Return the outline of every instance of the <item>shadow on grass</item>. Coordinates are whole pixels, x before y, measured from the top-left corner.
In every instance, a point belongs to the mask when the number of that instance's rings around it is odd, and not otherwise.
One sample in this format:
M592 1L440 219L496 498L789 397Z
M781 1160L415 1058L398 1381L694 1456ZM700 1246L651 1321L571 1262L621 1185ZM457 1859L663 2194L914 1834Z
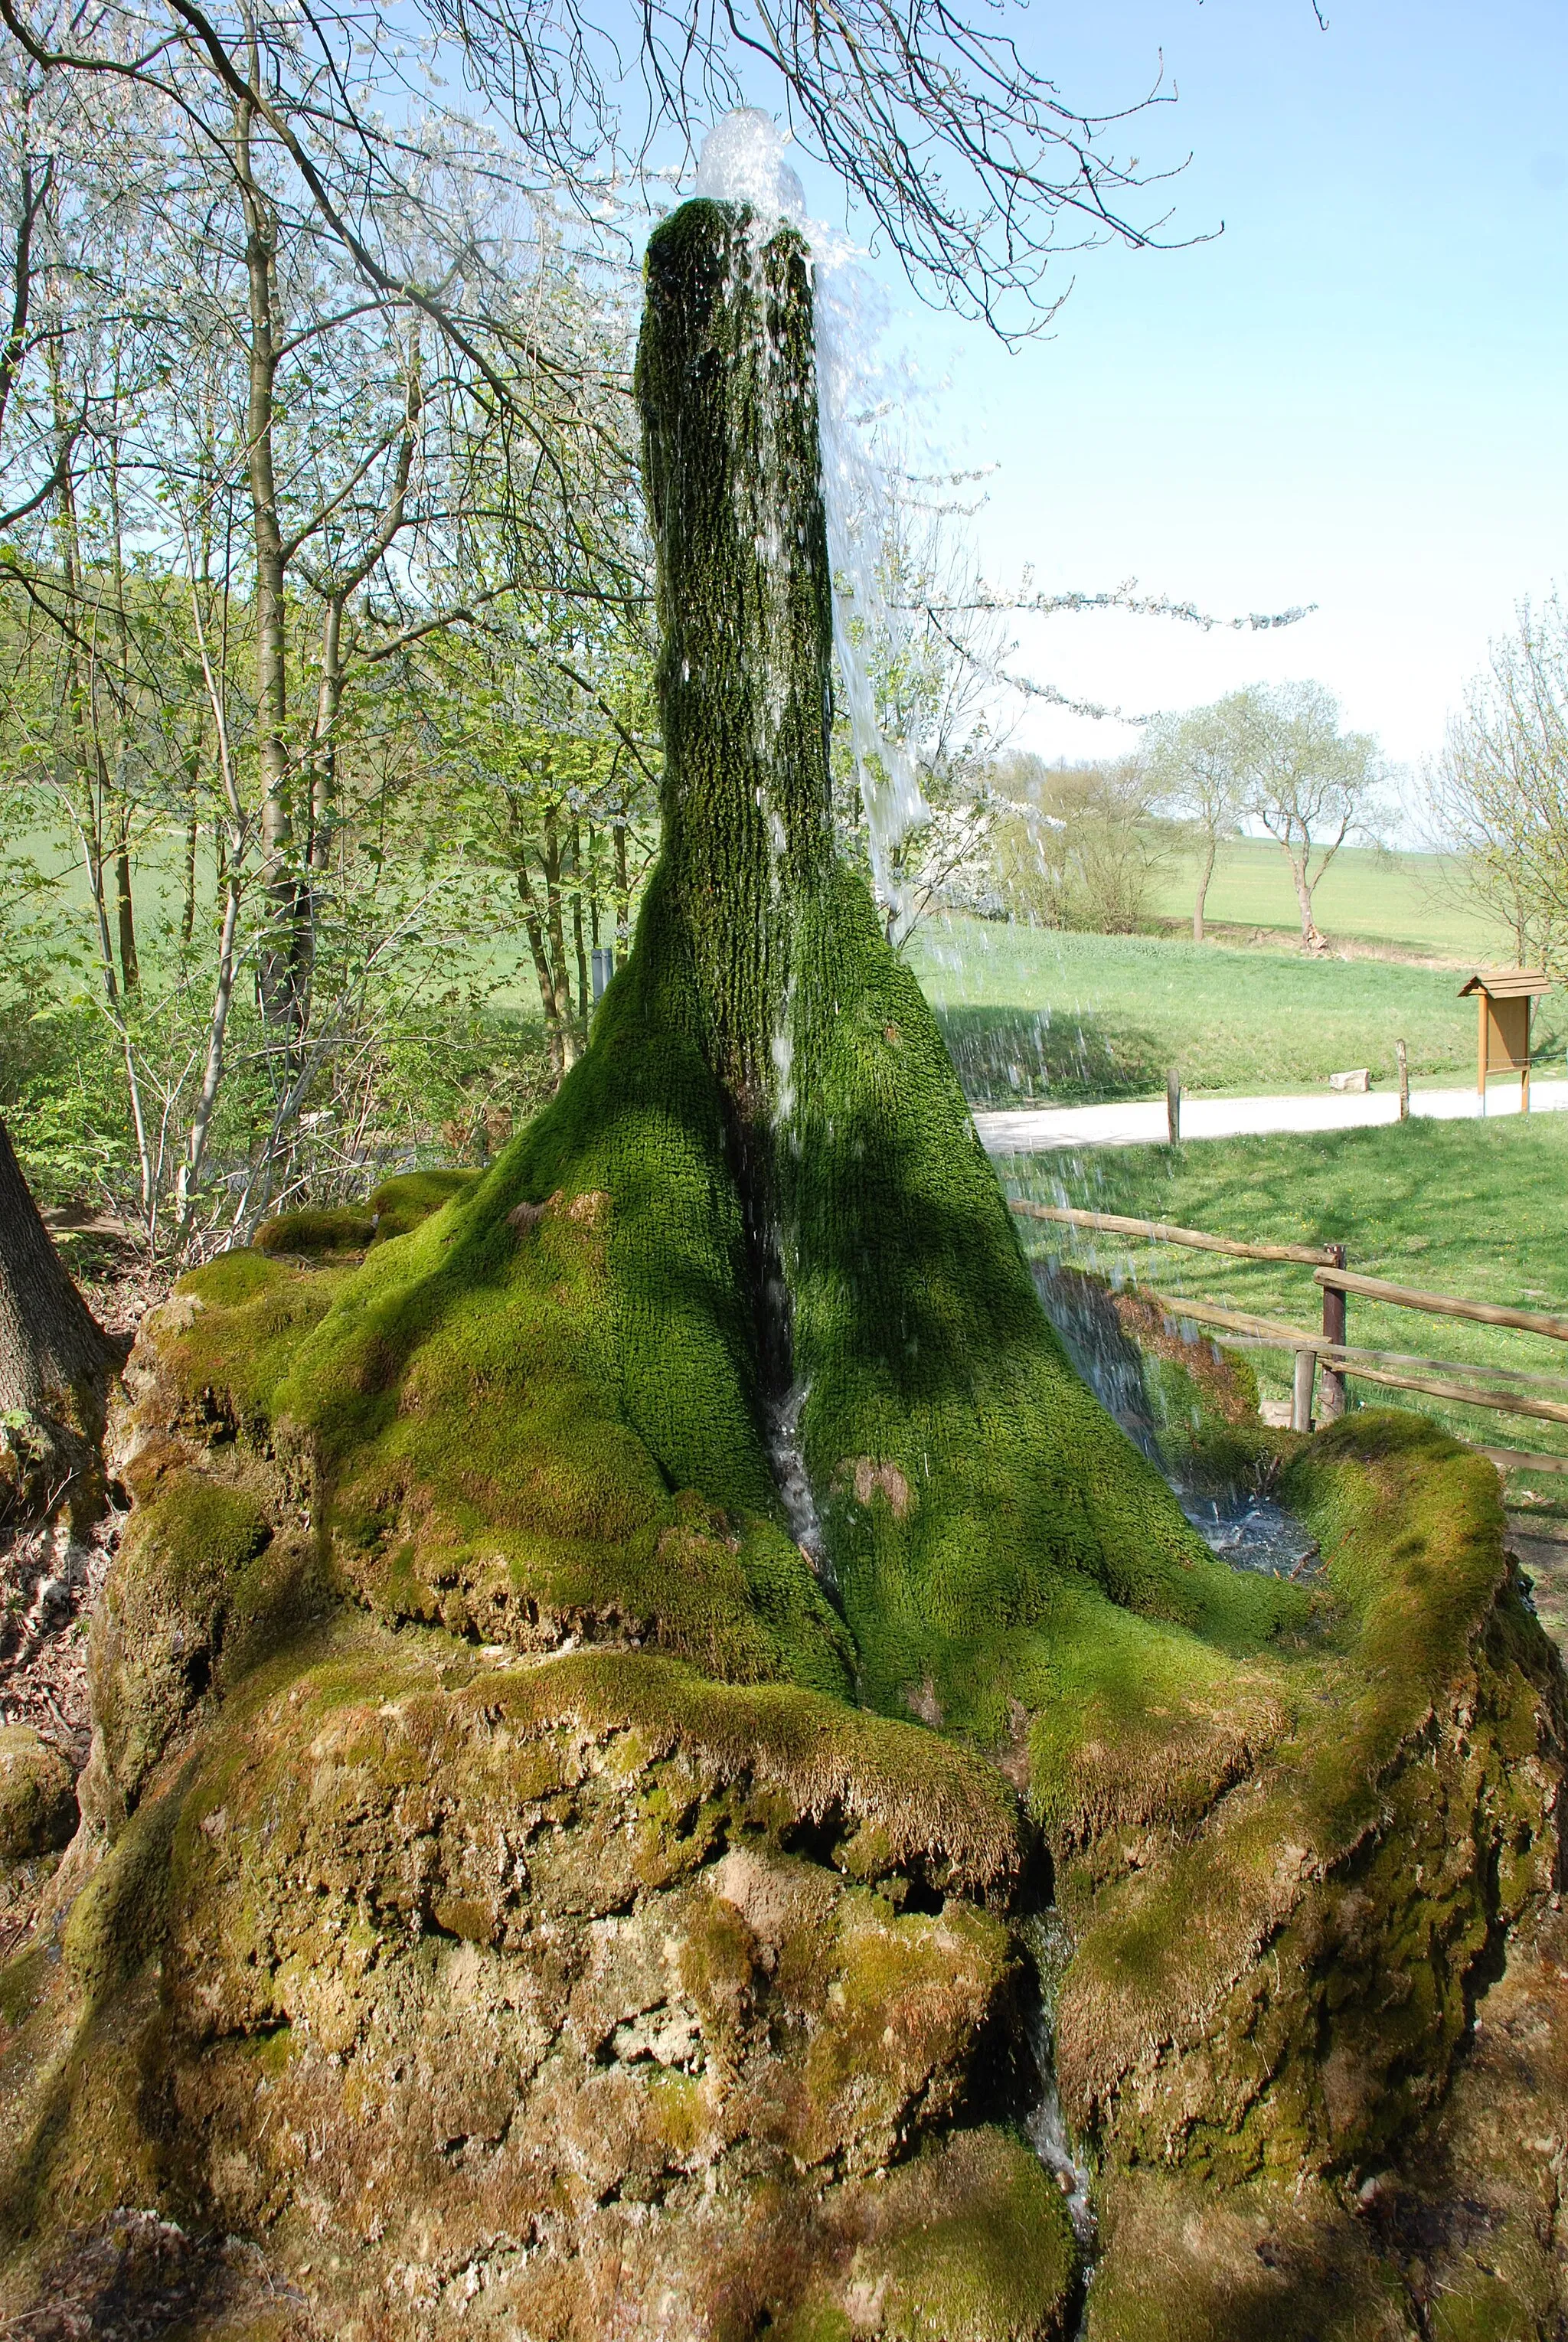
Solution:
M935 1009L938 1026L971 1106L998 1108L1032 1103L1073 1104L1147 1095L1163 1084L1165 1069L1159 1042L1153 1034L1132 1026L1122 1026L1093 1012L965 1005Z

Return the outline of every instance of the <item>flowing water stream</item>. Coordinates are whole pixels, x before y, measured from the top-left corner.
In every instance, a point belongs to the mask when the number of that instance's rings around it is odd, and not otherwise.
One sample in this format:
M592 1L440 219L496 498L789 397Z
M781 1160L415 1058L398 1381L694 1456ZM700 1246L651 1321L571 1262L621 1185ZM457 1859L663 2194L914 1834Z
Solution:
M1033 1263L1035 1281L1044 1308L1074 1366L1128 1436L1167 1480L1187 1516L1214 1553L1235 1566L1288 1577L1309 1573L1317 1552L1314 1539L1293 1516L1265 1495L1241 1483L1217 1492L1185 1478L1163 1447L1155 1409L1150 1396L1142 1354L1120 1324L1109 1290L1097 1281L1064 1269L1049 1256Z

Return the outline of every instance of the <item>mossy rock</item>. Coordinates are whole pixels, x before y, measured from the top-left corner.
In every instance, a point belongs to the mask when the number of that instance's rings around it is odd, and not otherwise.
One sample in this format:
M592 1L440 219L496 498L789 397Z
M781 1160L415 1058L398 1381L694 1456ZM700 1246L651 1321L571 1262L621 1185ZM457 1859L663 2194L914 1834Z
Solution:
M1280 1709L1271 1736L1195 1827L1171 1813L1164 1838L1144 1825L1133 1869L1083 1858L1062 1879L1079 1939L1057 2010L1059 2069L1070 2107L1120 2160L1179 2162L1233 2179L1272 2170L1363 2167L1411 2133L1443 2094L1488 1947L1553 1890L1561 1857L1557 1814L1565 1711L1562 1665L1523 1601L1504 1554L1495 1472L1421 1418L1367 1411L1323 1434L1288 1471L1284 1489L1319 1536L1326 1568L1313 1638L1273 1666ZM1133 1816L1124 1811L1110 1825L1124 1847Z
M78 1819L74 1775L65 1758L30 1726L16 1725L0 1727L0 1867L60 1850L70 1840Z
M285 2254L305 2236L305 2140L332 2179L308 2232L375 2228L335 2280L313 2248L318 2313L364 2318L417 2269L416 2303L439 2307L444 2268L481 2268L475 2331L534 2330L571 2305L570 2330L592 2331L615 2271L624 2298L662 2299L682 2331L704 2332L749 2287L761 2322L794 2307L804 2275L846 2316L874 2261L890 2337L945 2331L991 2338L1058 2333L1074 2267L1059 2201L1020 2142L972 2121L974 2102L1004 2090L1025 1980L1006 1920L955 1889L1007 1897L1020 1858L1014 1816L991 1769L909 1726L864 1716L806 1691L718 1686L647 1654L576 1654L523 1667L413 1633L393 1637L362 1623L302 1670L275 1660L226 1706L192 1770L135 1818L70 1918L65 1971L76 1992L100 2010L158 1953L186 2186L230 2228L266 2226ZM521 2256L494 2234L500 2207L509 2234L537 2222L563 2248ZM753 2247L775 2219L787 2224L802 2253L780 2264Z
M105 1765L124 1806L134 1806L153 1770L195 1715L209 1711L225 1688L322 1613L331 1597L316 1541L292 1523L278 1529L255 1488L218 1481L192 1467L190 1460L165 1448L155 1480L141 1457L145 1500L136 1506L93 1616L88 1667Z
M345 2336L648 2333L1027 2337L1060 2332L1075 2281L1064 2207L1017 2132L1037 2090L1027 2024L1049 2020L1065 2107L1100 2161L1109 2239L1091 2311L1197 2335L1126 2257L1181 2203L1194 2238L1293 2190L1324 2206L1437 2113L1487 1962L1556 1885L1564 1679L1509 1573L1490 1467L1400 1417L1363 1415L1303 1449L1284 1482L1324 1555L1311 1590L1232 1568L1206 1550L1158 1472L1088 1394L1054 1336L932 1016L862 885L834 863L827 766L829 586L809 394L809 276L801 239L704 203L657 230L641 383L651 402L648 470L664 625L664 840L634 945L560 1093L483 1175L388 1183L362 1265L253 1249L188 1276L138 1343L123 1453L136 1511L107 1585L93 1649L104 1860L66 1921L60 1976L22 2032L55 2024L50 2107L0 2131L35 2257L54 2217L97 2219L108 2170L219 2230L258 2234ZM78 2060L118 2027L139 2042L129 2131L96 2147ZM1019 1920L1053 1886L1073 1946L1048 2009L1036 2010ZM1169 1425L1204 1407L1244 1446L1244 1404L1165 1359ZM780 1466L781 1424L794 1413L815 1525ZM1254 2324L1277 2298L1267 2284L1234 2297Z
M375 1224L378 1242L408 1233L456 1196L465 1193L482 1176L476 1168L437 1167L400 1174L380 1184L368 1196L365 1208Z

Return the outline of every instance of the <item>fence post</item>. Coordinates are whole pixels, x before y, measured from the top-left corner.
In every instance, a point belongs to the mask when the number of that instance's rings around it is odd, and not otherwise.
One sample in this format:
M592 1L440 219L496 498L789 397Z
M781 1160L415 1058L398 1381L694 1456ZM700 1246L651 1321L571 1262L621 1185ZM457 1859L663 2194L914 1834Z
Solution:
M1325 1340L1343 1346L1346 1340L1347 1298L1343 1290L1326 1285L1323 1289L1323 1332ZM1335 1420L1343 1416L1345 1405L1345 1384L1343 1371L1325 1361L1323 1366L1320 1408L1321 1419L1325 1422ZM1333 1266L1342 1269L1346 1266L1346 1248L1343 1244L1328 1247Z
M1399 1118L1401 1122L1408 1121L1410 1107L1408 1058L1405 1040L1401 1038L1396 1040L1395 1046L1398 1069Z
M1182 1098L1182 1086L1179 1073L1175 1068L1167 1073L1166 1097L1169 1144L1174 1146L1179 1144Z
M1310 1433L1313 1427L1313 1384L1317 1363L1316 1354L1310 1348L1294 1352L1292 1426L1293 1431ZM1327 1374L1325 1370L1324 1381L1326 1393Z

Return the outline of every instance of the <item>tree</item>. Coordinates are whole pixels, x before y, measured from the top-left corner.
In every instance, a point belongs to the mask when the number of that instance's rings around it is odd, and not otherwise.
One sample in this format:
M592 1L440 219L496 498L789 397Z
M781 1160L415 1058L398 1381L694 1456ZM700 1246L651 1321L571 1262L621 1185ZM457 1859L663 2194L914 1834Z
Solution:
M1514 632L1492 643L1487 667L1470 683L1462 709L1451 719L1443 752L1430 784L1433 806L1443 844L1462 858L1465 890L1510 929L1518 965L1562 966L1568 932L1568 615L1555 594L1537 614L1526 601L1519 606Z
M364 1167L319 1138L370 1121L366 1068L387 1061L374 1016L410 1024L411 976L440 979L431 942L462 917L450 833L418 769L418 654L443 636L452 645L504 594L547 593L573 623L611 634L649 598L625 415L630 344L621 271L583 259L542 195L519 205L516 151L429 106L399 121L396 185L377 179L376 265L314 205L310 162L289 149L289 124L315 123L285 27L258 22L236 90L210 56L176 40L148 73L33 61L8 41L0 82L0 263L12 275L0 404L0 498L11 525L0 551L0 750L13 797L6 828L68 838L88 899L75 916L97 1016L117 1060L115 1113L136 1166L126 1203L151 1239L180 1253L207 1246L238 1193L242 1233L280 1196ZM637 857L613 819L606 838L566 838L567 866L624 916ZM159 900L175 835L184 869L177 936L164 933ZM423 837L394 809L413 791L425 801ZM422 273L440 280L439 316L414 295ZM597 896L577 886L592 935Z
M16 1159L5 1122L0 1119L0 1517L35 1511L53 1512L92 1456L103 1429L105 1394L116 1360L114 1345L87 1309L49 1236Z
M935 300L1001 328L1038 326L1058 305L1044 283L1053 257L1115 237L1141 246L1156 241L1161 223L1134 217L1140 194L1157 177L1113 150L1126 120L1164 95L1158 85L1134 105L1101 115L1073 107L1005 27L964 20L942 0L848 0L830 16L746 4L714 13L701 0L655 0L640 13L634 45L615 7L555 0L420 0L419 12L439 42L455 46L468 76L514 124L529 162L528 185L564 189L584 220L604 222L606 185L643 174L673 136L690 149L698 126L744 99L754 81L767 83L803 141L868 211L881 237ZM190 106L196 78L232 115L227 138L255 134L274 143L321 234L352 256L367 286L404 298L460 345L474 347L466 304L435 266L401 274L385 233L424 193L400 134L412 105L428 103L429 86L406 62L406 22L337 4L282 19L245 0L206 8L191 0L73 9L0 0L0 19L40 69L121 77ZM499 405L508 404L504 372L489 375ZM640 119L627 95L640 84L646 98Z
M1149 784L1155 800L1187 821L1198 842L1199 863L1193 916L1193 940L1203 942L1205 906L1220 841L1237 833L1248 804L1248 698L1244 693L1234 693L1212 706L1159 718L1145 736Z
M999 816L993 842L994 881L1012 915L1048 926L1100 933L1135 933L1148 918L1151 890L1170 845L1170 827L1160 819L1147 769L1137 756L1107 763L1050 766L1033 755L1012 758L994 778L994 791L1007 809Z
M1316 954L1328 949L1313 916L1313 891L1348 835L1372 822L1383 768L1376 741L1369 735L1341 731L1338 702L1322 684L1302 682L1270 687L1253 686L1233 696L1244 776L1246 809L1279 844L1290 870L1298 905L1303 950Z

